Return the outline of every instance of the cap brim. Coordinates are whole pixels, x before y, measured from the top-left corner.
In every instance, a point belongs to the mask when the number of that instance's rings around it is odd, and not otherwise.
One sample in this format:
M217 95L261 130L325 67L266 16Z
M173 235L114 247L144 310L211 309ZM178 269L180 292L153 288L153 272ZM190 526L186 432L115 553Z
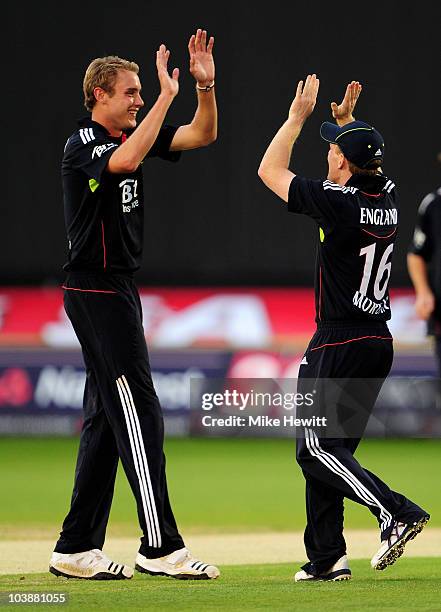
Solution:
M338 136L341 132L341 129L336 124L329 122L323 122L320 128L320 134L321 138L330 143L335 143Z

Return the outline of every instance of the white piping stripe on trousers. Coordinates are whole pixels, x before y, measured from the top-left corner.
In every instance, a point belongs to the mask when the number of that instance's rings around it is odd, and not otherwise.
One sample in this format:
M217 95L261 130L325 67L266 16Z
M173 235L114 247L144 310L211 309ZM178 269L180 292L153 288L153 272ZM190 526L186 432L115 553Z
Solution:
M320 447L318 438L314 431L311 430L314 440L314 446L323 456L327 457L330 462L334 462L334 467L338 468L338 466L345 472L354 484L370 501L370 505L376 505L380 510L380 516L383 520L382 525L383 530L390 525L392 521L392 517L391 513L387 511L373 494L373 493L366 488L346 466L345 466L333 455L325 451Z
M377 506L378 504L367 493L369 493L354 476L352 473L345 469L343 465L332 455L322 450L318 444L318 440L315 444L313 437L309 438L307 433L306 439L308 448L311 454L318 459L333 472L341 477L355 492L361 499L369 505ZM380 507L381 518L383 518L382 529L385 528L386 519ZM328 459L324 459L323 455L327 455ZM313 434L312 429L310 434ZM340 465L342 469L337 466ZM319 447L317 450L317 444Z
M154 546L154 536L152 532L152 528L151 511L147 493L147 489L145 479L141 473L139 461L139 450L134 439L128 406L128 402L125 396L125 392L120 379L116 381L122 405L127 427L134 464L135 470L137 474L138 478L145 519L148 533L148 538L149 546Z
M161 547L162 543L158 517L156 507L150 476L147 459L143 442L139 420L135 407L131 391L124 374L121 378L125 386L130 400L130 404L133 412L133 416L137 432L138 438L140 442L141 456L142 459L147 482L149 497L150 501L151 501L154 524L156 531L158 544L157 547Z
M363 494L370 501L370 505L376 505L380 510L380 516L383 520L382 525L383 530L387 528L391 523L393 519L391 513L384 508L384 507L373 494L373 493L366 488L347 467L342 464L335 456L325 451L320 447L318 438L314 431L311 431L313 435L315 448L325 457L327 457L330 463L334 462L334 466L337 470L339 468L345 472L354 485L354 486L360 490L360 495L363 499Z
M135 424L136 430L140 444L141 454L141 458L144 469L144 473L146 477L149 496L151 502L153 518L158 541L158 548L162 545L161 536L161 531L159 528L159 523L158 514L156 510L155 496L153 494L152 482L150 478L149 466L145 452L144 444L141 432L141 428L133 399L132 393L124 373L121 377L122 381L126 388L126 390L130 400L130 406L132 410L133 418Z
M380 510L380 515L383 520L382 525L382 530L389 526L392 520L392 516L367 488L333 455L325 451L320 447L318 439L314 431L305 429L307 447L310 453L314 456L333 472L341 477L354 491L359 497L369 505L377 506Z
M145 454L142 436L141 435L138 417L135 409L131 392L124 375L116 381L125 417L135 468L138 478L146 523L148 534L149 545L156 548L160 547L162 542L154 497L152 491L147 461Z
M348 469L333 455L325 451L320 447L318 439L315 433L311 430L313 446L323 456L328 458L323 460L328 462L332 465L333 463L336 472L344 478L343 474L341 472L345 473L354 486L346 479L345 480L353 489L358 491L359 496L370 505L376 506L380 508L380 515L383 520L383 529L387 526L388 520L392 518L390 514L384 508L373 495Z
M347 477L342 471L337 468L333 469L331 461L331 466L327 463L325 459L321 457L319 452L314 446L314 439L309 437L309 430L305 429L306 437L306 441L308 449L312 455L318 459L327 467L332 471L338 475L350 485L351 487L361 499L370 505L376 505L370 499L365 496L361 490L359 490L357 486L352 484Z

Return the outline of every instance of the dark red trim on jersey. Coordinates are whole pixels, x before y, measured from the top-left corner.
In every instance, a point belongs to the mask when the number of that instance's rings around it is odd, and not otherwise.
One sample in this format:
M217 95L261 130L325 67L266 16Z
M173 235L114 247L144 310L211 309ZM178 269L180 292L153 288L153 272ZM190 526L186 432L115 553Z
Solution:
M356 341L367 339L376 339L389 340L393 340L393 338L389 336L390 337L374 336L365 336L361 337L355 338L340 342L323 344L317 347L311 349L311 351L319 350L320 349L329 346L335 346L342 345Z
M127 135L124 133L122 133L121 139L121 143L124 143L127 139Z
M362 194L369 197L373 197L377 198L382 196L383 194L381 193L377 194L373 194L361 191Z
M102 233L102 237L103 255L103 267L105 270L106 266L106 251L105 240L104 225L102 219L101 221Z
M118 293L116 291L108 290L87 289L74 288L65 286L63 284L62 288L66 290L78 291L83 292L103 293L110 294L114 294Z
M362 228L361 229L362 231L376 238L381 239L386 239L391 237L396 233L397 229L396 227L389 235L385 236L379 236L366 230Z

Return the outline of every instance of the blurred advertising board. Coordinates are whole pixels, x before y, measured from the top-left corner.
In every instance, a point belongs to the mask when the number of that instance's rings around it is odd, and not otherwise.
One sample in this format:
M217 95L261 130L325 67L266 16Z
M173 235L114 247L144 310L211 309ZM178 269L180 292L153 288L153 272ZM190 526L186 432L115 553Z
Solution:
M313 289L287 288L225 288L221 289L185 288L141 288L140 293L143 310L143 324L150 348L165 350L193 348L212 348L228 350L251 349L301 350L315 331ZM0 346L11 346L24 347L35 346L68 349L78 348L78 343L63 308L63 293L61 289L52 288L36 289L14 288L1 288L0 293ZM392 293L392 318L390 326L397 343L413 347L425 344L425 324L415 318L413 293L409 290L395 289Z
M60 351L41 349L42 350L0 351L0 435L39 435L50 434L71 435L80 432L82 421L82 402L86 375L80 351ZM189 431L189 399L190 379L201 377L225 377L230 360L230 354L221 352L162 352L151 354L152 371L155 387L163 409L167 433L171 435L187 435Z
M45 349L1 349L0 354L0 435L73 435L80 431L82 420L82 401L85 379L85 372L80 351ZM167 434L176 436L195 435L242 435L237 429L222 432L201 428L199 423L202 412L194 417L190 397L190 388L195 380L210 385L213 380L222 386L232 381L239 387L249 380L295 381L303 353L252 350L240 351L205 350L163 351L153 350L150 355L154 383L163 409ZM382 415L381 424L387 423L387 428L379 429L379 422L373 425L370 435L424 436L441 435L441 408L437 399L436 363L432 355L404 354L396 355L389 383L380 399L378 408ZM288 435L286 431L278 432L257 427L247 435ZM279 416L284 413L272 406L271 416Z

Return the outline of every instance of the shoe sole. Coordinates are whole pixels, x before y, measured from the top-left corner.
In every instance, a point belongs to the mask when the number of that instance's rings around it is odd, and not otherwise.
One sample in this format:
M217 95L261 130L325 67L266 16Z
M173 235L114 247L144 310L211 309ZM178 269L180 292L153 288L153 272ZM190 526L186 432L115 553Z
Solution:
M162 576L182 580L210 580L218 578L218 576L212 578L204 573L199 575L187 574L178 574L174 575L163 572L157 572L145 569L136 563L135 568L138 572L148 574L154 576Z
M346 581L352 579L352 574L350 573L345 573L337 575L333 575L334 573L329 576L330 577L324 576L320 576L307 579L298 580L295 582L311 582L332 581Z
M295 582L325 582L323 581L329 582L333 581L334 582L347 581L352 579L352 575L344 575L334 578L332 578L320 577L308 579L298 580Z
M350 574L343 574L336 577L330 578L326 578L328 577L323 578L324 581L346 581L352 579L352 575Z
M391 547L388 550L385 554L382 559L381 558L373 569L381 571L394 564L403 554L406 544L417 536L423 529L430 519L430 516L425 516L415 524L411 526L409 530Z
M57 577L63 577L69 579L95 580L118 580L131 579L121 573L117 574L112 574L105 572L100 572L94 575L89 577L85 576L76 576L68 574L59 570L53 566L49 566L49 572L53 574Z

